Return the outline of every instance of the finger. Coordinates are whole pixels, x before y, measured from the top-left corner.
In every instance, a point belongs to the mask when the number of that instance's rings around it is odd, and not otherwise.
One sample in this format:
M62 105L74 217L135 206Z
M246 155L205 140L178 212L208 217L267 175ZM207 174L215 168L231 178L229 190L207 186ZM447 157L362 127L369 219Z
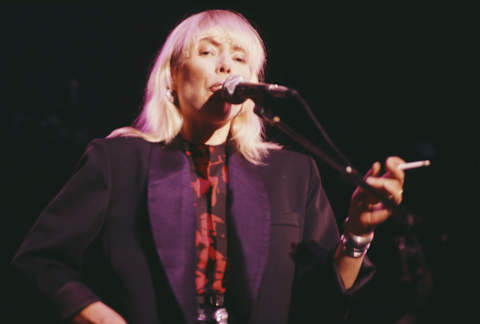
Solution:
M389 187L387 189L399 190L402 188L401 184L399 180L395 178L372 177L371 177L370 177L365 180L367 184L371 186L376 188L381 189L386 185Z
M369 212L360 214L360 221L363 227L368 228L373 228L387 220L390 216L392 212L388 209L384 207L383 203L378 203L373 206L373 210Z
M381 166L380 162L377 161L373 163L371 167L366 173L364 176L364 179L366 179L369 177L375 177L379 175L380 174Z
M396 204L400 204L402 200L403 196L403 187L398 179L386 178L379 178L371 177L366 180L368 184L381 192L391 200L393 200Z
M385 166L386 171L383 177L387 177L394 178L398 179L403 186L405 176L405 172L399 168L399 164L400 165L406 162L402 159L396 156L392 156L386 159Z
M367 178L371 177L375 177L379 175L380 174L381 166L380 162L377 161L373 163L371 167L366 173L363 178L363 179L365 182ZM360 186L358 187L357 187L353 194L353 196L363 196L366 194L364 188L363 190Z

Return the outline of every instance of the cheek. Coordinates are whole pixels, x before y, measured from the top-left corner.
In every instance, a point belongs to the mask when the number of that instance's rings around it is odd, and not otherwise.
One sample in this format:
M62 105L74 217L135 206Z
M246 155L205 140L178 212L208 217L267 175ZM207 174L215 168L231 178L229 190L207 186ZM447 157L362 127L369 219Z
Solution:
M255 75L249 65L238 65L232 72L233 75L239 75L245 78L245 80L248 80L254 82L258 81L256 75Z
M197 109L200 107L196 107L202 104L204 100L204 73L198 69L191 66L185 66L177 76L178 83L175 86L179 101L181 107L193 106Z

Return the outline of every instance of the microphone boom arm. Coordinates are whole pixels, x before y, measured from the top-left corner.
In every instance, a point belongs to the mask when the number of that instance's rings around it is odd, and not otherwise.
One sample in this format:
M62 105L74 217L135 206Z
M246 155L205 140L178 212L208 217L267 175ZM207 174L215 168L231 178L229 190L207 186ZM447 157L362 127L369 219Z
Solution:
M254 111L257 115L261 117L267 124L276 128L288 136L302 147L337 171L346 180L355 186L359 186L372 194L387 206L393 210L391 218L397 222L404 230L404 234L399 234L396 238L396 243L402 266L401 271L401 279L405 283L415 286L417 290L422 289L427 294L431 293L432 282L428 281L430 270L425 258L421 244L413 227L417 217L409 210L402 205L397 205L384 194L368 184L364 180L360 174L333 143L316 119L304 98L295 89L290 89L289 94L301 103L323 135L328 143L333 149L340 159L343 160L344 165L339 164L325 152L317 146L313 144L307 139L295 131L278 117L273 115L271 111L267 111L261 105L256 105ZM417 300L416 308L421 307ZM422 281L426 283L422 287ZM410 264L409 259L414 263Z
M320 159L332 168L354 186L359 186L366 190L373 195L379 200L394 211L392 215L400 224L405 225L409 230L414 224L414 217L412 213L402 205L398 205L384 194L364 181L363 177L360 174L349 162L344 166L338 163L333 159L324 151L294 130L277 116L274 115L263 107L256 104L254 111L265 122L269 125L276 128L288 136L302 147ZM310 107L300 94L296 90L290 89L290 96L295 98L310 112Z

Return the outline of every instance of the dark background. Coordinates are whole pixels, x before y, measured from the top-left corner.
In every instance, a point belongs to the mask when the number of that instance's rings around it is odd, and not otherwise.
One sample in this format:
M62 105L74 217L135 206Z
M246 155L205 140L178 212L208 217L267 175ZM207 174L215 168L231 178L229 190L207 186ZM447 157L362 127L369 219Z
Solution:
M468 293L473 273L469 260L474 258L467 252L469 231L479 215L472 202L478 195L478 114L473 113L480 107L477 46L479 27L472 8L456 6L385 5L369 7L343 4L333 7L295 2L285 5L215 3L199 4L194 1L178 1L166 5L125 7L90 5L0 5L1 55L1 87L3 187L2 203L3 217L7 222L3 227L2 261L7 271L2 290L7 299L4 315L13 323L49 322L50 310L28 285L8 269L8 264L29 228L45 205L52 199L72 173L78 160L91 138L107 136L112 129L129 124L136 116L142 103L144 85L156 54L171 29L187 15L208 8L238 9L256 26L265 42L268 53L266 81L296 88L307 101L333 140L363 174L374 161L384 161L388 155L398 155L409 161L427 159L432 161L432 167L408 171L403 204L415 214L416 224L409 233L393 220L379 227L369 255L378 267L376 278L359 297L351 314L352 322L387 323L434 323L455 321L466 315ZM323 182L340 223L344 219L353 187L341 179L324 162L318 162ZM321 148L329 150L324 140L295 102L268 102L290 126L301 132ZM268 133L291 149L302 150L278 131L269 129ZM397 244L404 239L407 243L407 257L403 260ZM419 244L411 245L413 236Z

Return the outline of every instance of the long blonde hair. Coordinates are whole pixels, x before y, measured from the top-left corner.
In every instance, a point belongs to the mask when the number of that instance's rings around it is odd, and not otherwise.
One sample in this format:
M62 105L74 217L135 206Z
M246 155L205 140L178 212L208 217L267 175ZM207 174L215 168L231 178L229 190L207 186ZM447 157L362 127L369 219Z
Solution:
M141 112L131 127L125 127L114 130L108 137L125 136L141 137L145 140L151 142L163 142L168 143L178 135L183 123L183 117L172 99L172 71L189 52L199 35L211 29L219 29L244 34L248 39L249 64L254 76L253 81L263 80L266 57L264 44L258 33L242 14L227 10L208 10L193 15L185 19L172 30L159 53L149 77L146 90L144 104ZM232 121L230 133L238 151L249 161L254 164L261 164L263 159L271 149L278 149L282 147L275 143L265 141L263 123L259 117L254 113L254 103L250 99L242 104L241 112Z

